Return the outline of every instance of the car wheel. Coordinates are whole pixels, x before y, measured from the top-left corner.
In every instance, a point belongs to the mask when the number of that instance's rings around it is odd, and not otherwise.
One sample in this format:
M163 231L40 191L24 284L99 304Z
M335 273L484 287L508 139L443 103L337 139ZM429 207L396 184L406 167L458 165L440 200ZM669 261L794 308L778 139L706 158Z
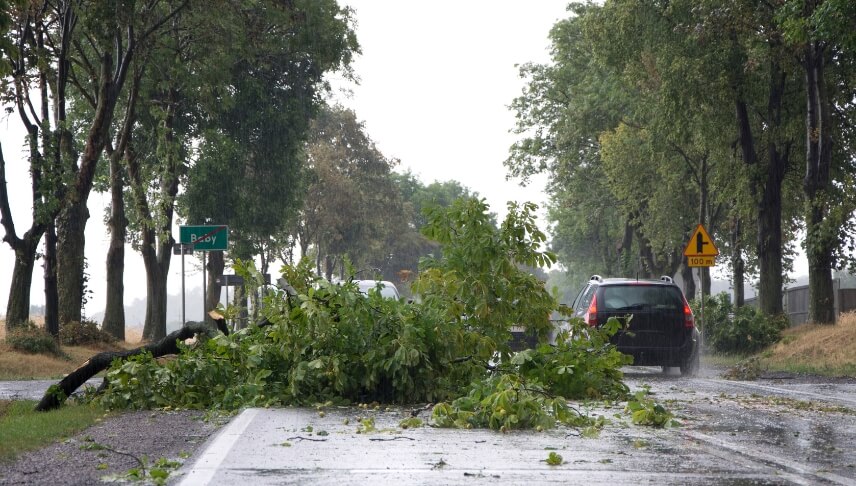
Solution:
M688 356L681 361L680 366L681 375L691 377L696 375L700 366L700 340L698 331L694 328L692 339L692 348Z

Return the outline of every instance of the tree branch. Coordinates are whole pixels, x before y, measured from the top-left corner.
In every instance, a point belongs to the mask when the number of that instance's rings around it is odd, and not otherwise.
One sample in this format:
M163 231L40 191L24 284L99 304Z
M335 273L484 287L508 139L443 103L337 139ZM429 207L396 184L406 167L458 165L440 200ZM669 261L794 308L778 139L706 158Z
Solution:
M5 170L5 161L2 148L2 143L0 143L0 223L4 227L5 233L3 240L7 242L13 249L17 249L23 241L17 235L14 224L9 203L9 198Z
M142 41L145 39L169 20L175 16L189 4L189 0L186 0L180 5L162 19L154 24L148 29L139 37L138 41ZM155 5L153 1L151 5Z
M203 323L189 323L180 329L171 333L156 343L151 343L134 349L121 352L103 352L95 355L56 384L50 387L36 407L35 411L46 411L59 408L69 396L88 380L100 372L108 368L115 359L124 359L147 352L151 353L154 358L179 353L178 341L184 341L200 334L211 335L215 331Z

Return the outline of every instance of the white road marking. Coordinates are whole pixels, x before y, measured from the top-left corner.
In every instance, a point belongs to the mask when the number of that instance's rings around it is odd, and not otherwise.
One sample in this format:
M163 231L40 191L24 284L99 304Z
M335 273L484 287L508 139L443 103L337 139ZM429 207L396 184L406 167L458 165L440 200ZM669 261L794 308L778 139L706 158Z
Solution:
M817 472L809 470L808 466L782 457L765 453L709 435L693 431L685 431L684 435L699 442L703 442L714 447L703 447L706 451L715 455L723 449L738 454L741 459L753 460L762 464L778 466L780 476L799 484L816 484L819 479L846 486L856 486L856 481L830 472ZM796 476L780 469L786 469L800 475Z
M254 420L260 409L246 409L218 434L218 435L206 448L204 452L179 484L181 486L192 486L209 484L230 451L248 426Z
M790 389L758 384L735 381L711 379L701 379L712 383L732 385L746 388L764 390L780 394L793 395L802 395L811 397L828 402L841 402L856 405L856 399L827 395L806 391Z

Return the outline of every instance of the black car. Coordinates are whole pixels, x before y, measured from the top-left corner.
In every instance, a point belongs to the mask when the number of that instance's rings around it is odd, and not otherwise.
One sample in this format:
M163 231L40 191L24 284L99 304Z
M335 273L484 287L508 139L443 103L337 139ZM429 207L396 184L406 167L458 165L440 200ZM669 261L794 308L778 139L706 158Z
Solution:
M694 376L699 366L699 333L695 326L694 316L681 290L670 277L662 277L658 280L613 278L604 278L594 274L572 304L576 318L580 317L590 326L603 325L611 316L626 322L629 318L629 325L612 337L612 342L620 351L633 357L635 366L662 366L664 370L668 367L680 367L682 375Z

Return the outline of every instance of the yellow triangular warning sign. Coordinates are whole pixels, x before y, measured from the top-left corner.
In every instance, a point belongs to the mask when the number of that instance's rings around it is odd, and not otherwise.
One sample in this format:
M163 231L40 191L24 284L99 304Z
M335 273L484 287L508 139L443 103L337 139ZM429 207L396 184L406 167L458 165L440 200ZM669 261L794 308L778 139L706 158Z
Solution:
M688 257L717 256L719 252L712 239L705 229L702 224L699 224L690 238L688 243L684 251L684 255Z

